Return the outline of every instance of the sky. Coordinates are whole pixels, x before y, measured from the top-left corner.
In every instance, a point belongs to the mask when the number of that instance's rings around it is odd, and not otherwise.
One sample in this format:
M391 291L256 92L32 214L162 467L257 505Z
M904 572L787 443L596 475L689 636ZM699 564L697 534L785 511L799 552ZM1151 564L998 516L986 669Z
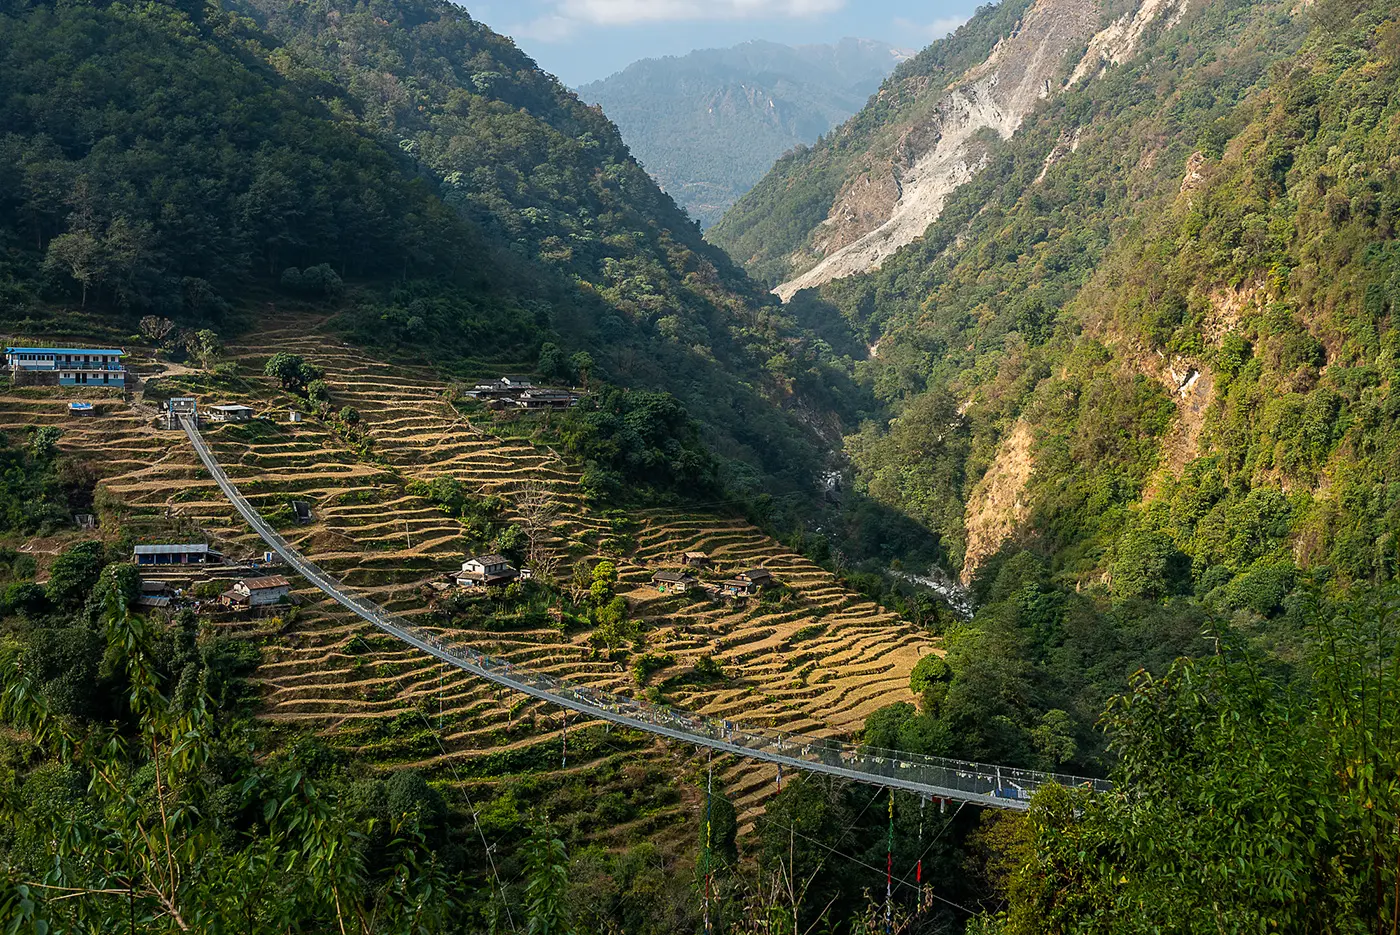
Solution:
M460 0L474 18L511 37L546 70L572 88L605 77L639 59L684 54L699 48L727 47L755 38L792 45L836 42L845 36L883 40L901 48L918 50L956 28L975 10L976 0L487 0L479 3Z

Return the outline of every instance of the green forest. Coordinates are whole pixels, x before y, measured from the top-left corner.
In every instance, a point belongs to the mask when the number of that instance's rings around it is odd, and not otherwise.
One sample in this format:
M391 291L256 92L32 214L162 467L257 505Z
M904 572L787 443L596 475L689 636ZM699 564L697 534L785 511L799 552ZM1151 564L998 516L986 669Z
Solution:
M894 132L1017 26L1027 4L1004 0L901 66L864 110L813 147L790 154L705 237L630 155L616 128L464 9L433 0L0 2L0 321L9 333L145 344L201 365L200 385L237 389L248 374L218 366L222 341L250 343L278 315L300 315L387 364L430 368L455 388L444 404L477 419L455 389L510 372L588 390L576 410L508 430L567 459L617 549L644 505L740 513L938 641L851 739L875 748L1112 779L1111 794L1047 787L1024 813L958 805L820 777L781 775L757 811L681 755L669 771L639 763L647 736L590 726L550 747L507 745L465 768L504 782L487 788L369 761L335 738L259 717L261 647L197 616L143 609L124 516L54 426L10 432L0 443L0 919L6 933L282 932L1113 935L1120 933L1393 933L1400 924L1400 442L1400 248L1400 8L1391 0L1209 0L1147 30L1135 55L1041 103L915 242L872 270L780 302L769 294L851 173L895 144ZM550 618L529 588L448 608L484 627L591 628L590 644L656 697L676 681L724 683L716 658L648 687L670 661L647 651L609 560L567 582L570 612ZM471 543L521 561L527 545L498 498L478 498L461 483L412 481L407 491L461 522ZM310 362L280 353L260 373L373 462L373 439ZM1009 525L993 538L977 506L1010 482L1018 437L1024 464ZM65 546L40 573L31 544L100 512L103 535ZM965 605L917 584L929 566L964 581ZM391 729L436 745L431 712L413 707ZM608 753L592 769L562 770L570 751ZM1105 3L1105 26L1129 9Z
M511 44L448 3L215 7L201 4L6 4L3 18L0 159L0 314L8 327L127 337L145 314L237 335L280 307L330 314L346 335L392 356L415 360L427 348L437 366L470 380L485 370L532 369L545 343L592 355L598 380L674 394L698 420L732 487L746 495L811 490L821 440L788 410L799 392L855 416L871 400L851 382L843 356L801 327L715 248L630 157L613 125L542 73ZM61 322L47 321L55 302L66 307ZM354 47L358 58L332 53Z

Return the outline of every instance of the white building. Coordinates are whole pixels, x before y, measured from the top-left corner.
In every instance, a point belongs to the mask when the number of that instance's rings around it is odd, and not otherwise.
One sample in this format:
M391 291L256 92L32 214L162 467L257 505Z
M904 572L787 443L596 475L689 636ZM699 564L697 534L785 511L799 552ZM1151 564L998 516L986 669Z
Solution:
M251 407L239 404L223 404L207 407L207 412L212 422L246 422L251 420L255 414L255 410Z
M456 579L458 586L469 589L482 588L507 584L520 577L520 572L512 566L504 556L496 554L472 558L462 564L462 568Z
M120 349L54 347L6 347L7 364L16 385L27 383L47 383L68 386L88 386L125 387L126 371L122 362L125 352Z
M287 578L280 576L268 576L240 580L224 596L227 603L251 607L264 606L278 603L290 595L290 583Z

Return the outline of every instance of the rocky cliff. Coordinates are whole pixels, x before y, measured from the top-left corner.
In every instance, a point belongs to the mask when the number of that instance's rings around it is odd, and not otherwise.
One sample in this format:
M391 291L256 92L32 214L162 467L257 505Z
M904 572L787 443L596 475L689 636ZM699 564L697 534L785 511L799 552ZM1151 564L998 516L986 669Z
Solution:
M783 280L774 290L786 301L799 291L879 267L884 259L921 236L940 215L948 196L984 168L997 141L1011 138L1040 102L1099 75L1105 67L1128 59L1151 28L1177 24L1187 0L1146 0L1118 16L1110 16L1103 0L1036 0L1013 20L1004 16L1004 28L985 57L943 82L898 74L879 95L916 99L864 141L844 127L826 146L847 151L834 194L823 215L814 215L810 202L797 200L787 227L813 222L776 270L753 262L769 258L734 252L754 273ZM802 172L831 172L831 165L819 159L794 167L780 166L775 184L800 190ZM712 239L727 247L742 239L744 224L737 221L719 228ZM878 98L869 109L885 107ZM965 41L954 35L946 43Z

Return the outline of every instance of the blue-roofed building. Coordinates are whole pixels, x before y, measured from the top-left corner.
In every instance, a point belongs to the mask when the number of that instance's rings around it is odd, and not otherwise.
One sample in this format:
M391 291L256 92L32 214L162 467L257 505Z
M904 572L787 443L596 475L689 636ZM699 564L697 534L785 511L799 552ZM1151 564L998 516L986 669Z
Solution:
M122 361L126 353L119 349L52 347L6 347L6 363L12 379L17 385L26 383L71 386L102 386L118 388L125 388L126 370Z

